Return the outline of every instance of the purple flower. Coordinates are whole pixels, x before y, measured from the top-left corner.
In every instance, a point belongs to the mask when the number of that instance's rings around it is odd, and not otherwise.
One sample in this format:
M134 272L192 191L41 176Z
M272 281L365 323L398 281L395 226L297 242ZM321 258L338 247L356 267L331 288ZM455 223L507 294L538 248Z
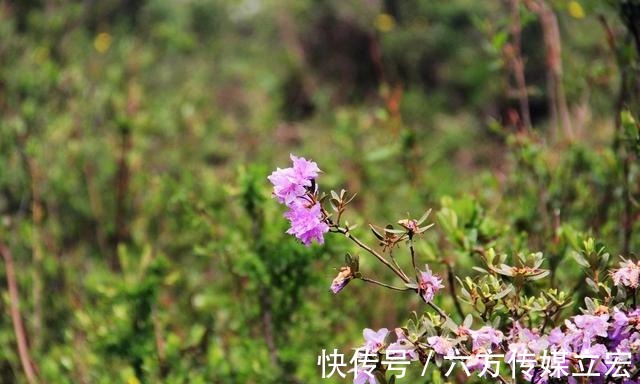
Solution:
M294 173L298 180L311 180L317 178L320 170L315 162L307 160L302 157L297 157L290 153L290 157L293 163L293 167Z
M416 351L416 347L406 336L404 332L401 328L396 328L395 332L397 336L397 341L390 344L387 348L387 353L394 352L390 354L393 356L399 355L402 357L407 358L407 357L411 360L418 360L418 355Z
M278 168L267 178L274 185L273 194L279 202L288 205L292 204L295 200L304 195L306 191L305 187L311 183L307 182L300 183L296 178L293 168L288 168L282 169Z
M473 342L472 348L474 351L483 348L490 351L491 347L500 345L502 341L504 336L502 332L493 328L489 326L484 326L477 331L471 330L469 332Z
M588 348L593 340L596 336L607 337L609 325L608 321L609 319L609 314L603 314L598 316L592 315L579 315L574 317L574 325L583 333L582 342L583 348Z
M606 358L607 350L606 346L602 344L594 344L594 345L584 348L580 352L580 356L595 356L597 360L594 366L594 371L598 372L602 374L606 373L607 367L604 363Z
M617 308L614 308L613 322L612 327L612 331L609 337L614 340L618 338L621 334L624 329L629 325L629 318L626 313L622 311Z
M286 233L292 234L308 246L314 240L321 244L325 241L323 235L329 230L329 226L325 223L320 204L316 202L313 196L305 196L320 171L316 163L291 154L290 157L294 166L283 169L277 168L268 178L273 185L273 196L290 209L284 215L290 222L291 226Z
M481 357L476 354L472 353L469 357L464 364L470 372L478 371L484 368L486 361L486 359ZM485 351L480 351L479 350L480 354L484 354L487 352Z
M324 222L320 204L316 203L308 208L304 202L296 202L289 207L289 211L284 215L290 222L291 226L286 233L293 235L300 240L308 247L314 239L320 244L323 244L324 240L323 236L329 229L328 225Z
M440 336L434 336L426 338L430 347L438 354L448 356L454 354L454 350L452 342L448 339Z
M370 368L367 368L359 366L355 368L352 368L349 372L353 372L354 376L353 384L378 384L373 375Z
M636 289L639 285L640 279L640 263L636 264L629 260L625 260L620 264L620 268L612 271L611 273L615 286L622 286Z
M515 322L509 334L510 343L505 358L507 361L511 361L515 354L529 353L538 354L549 346L549 343L546 337L541 337L538 333L526 328L522 327L519 322Z
M584 330L585 333L592 335L596 335L604 337L608 336L607 335L607 330L609 326L608 322L609 318L608 314L597 315L578 315L574 317L574 322L576 326Z
M376 332L371 329L367 328L363 330L363 336L365 340L365 347L367 351L375 353L384 348L385 344L385 339L390 331L386 328L381 328Z
M640 334L634 332L632 335L622 340L621 341L616 348L616 352L626 352L637 351L640 347ZM635 361L640 361L640 355L636 353L633 355Z
M432 301L434 296L439 290L443 288L442 281L437 275L433 274L428 265L425 265L425 271L421 271L419 275L419 290L424 300L424 301L428 303Z
M574 350L571 345L573 341L573 337L565 335L565 333L558 327L552 330L547 338L548 341L553 350L570 352Z
M470 372L482 370L486 367L490 368L492 364L491 361L496 361L496 358L490 357L488 351L483 348L480 348L469 355L469 357L464 364Z
M290 156L294 166L282 169L278 168L267 178L274 185L273 194L279 202L288 206L296 202L300 197L305 195L307 187L310 187L320 171L316 163L305 159L301 157L297 157L292 154Z

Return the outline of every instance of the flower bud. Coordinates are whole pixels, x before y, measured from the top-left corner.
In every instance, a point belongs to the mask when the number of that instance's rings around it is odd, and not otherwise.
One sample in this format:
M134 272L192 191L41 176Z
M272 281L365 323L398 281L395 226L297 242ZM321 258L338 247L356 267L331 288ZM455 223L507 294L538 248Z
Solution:
M338 275L334 279L331 285L331 291L335 294L339 293L354 277L351 268L347 266L342 266Z

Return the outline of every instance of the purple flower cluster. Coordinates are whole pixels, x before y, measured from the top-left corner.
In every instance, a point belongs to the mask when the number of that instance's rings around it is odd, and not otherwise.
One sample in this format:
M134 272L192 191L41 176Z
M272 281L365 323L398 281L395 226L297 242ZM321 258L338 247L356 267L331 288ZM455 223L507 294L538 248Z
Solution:
M536 355L546 352L555 352L566 356L565 365L568 371L572 363L571 358L578 355L585 356L591 355L597 358L593 371L599 373L601 377L593 377L591 382L604 382L606 373L611 369L606 359L607 352L624 353L632 352L633 359L632 364L636 365L640 363L640 358L636 353L640 348L640 330L638 326L640 318L640 308L627 313L615 307L613 315L607 313L589 314L578 315L566 320L563 327L558 327L550 331L549 335L541 335L536 331L521 327L518 323L512 328L508 339L509 343L506 360L514 358L516 354L530 353ZM544 384L551 379L549 372L530 370L523 373L525 380L531 380L535 377L536 382ZM577 383L573 377L568 377L570 383ZM628 380L624 383L637 382Z
M475 331L462 326L452 335L445 334L426 337L426 342L410 342L401 328L396 329L397 341L388 345L384 344L390 331L386 328L375 331L366 328L363 332L365 342L364 347L367 351L375 353L402 351L404 359L415 360L420 355L419 348L429 348L438 356L452 356L466 350L471 352L465 365L470 372L485 369L488 361L483 357L487 354L504 353L504 362L516 361L524 356L530 356L535 362L534 356L549 356L553 353L564 357L565 372L570 372L578 363L577 356L594 356L593 372L598 373L600 377L590 377L590 383L605 383L607 374L612 368L614 363L607 358L607 353L631 353L632 359L631 366L640 366L640 307L627 312L614 307L612 314L608 309L602 307L593 314L586 313L566 319L563 326L555 328L547 334L543 334L536 328L530 329L522 326L519 322L515 322L507 335L491 326L483 326ZM530 369L522 369L523 378L527 381L544 384L558 376L533 364ZM640 379L624 379L623 384L640 384ZM574 384L579 382L572 376L566 375L569 383ZM364 383L363 377L356 377L356 383Z
M315 193L313 189L320 170L315 162L307 160L302 157L296 157L291 153L292 167L282 169L278 168L267 178L273 185L273 196L281 203L285 205L288 209L284 216L290 221L290 228L286 231L297 238L304 244L308 246L315 240L321 245L324 241L324 234L329 230L329 226L325 223L320 204L314 198Z

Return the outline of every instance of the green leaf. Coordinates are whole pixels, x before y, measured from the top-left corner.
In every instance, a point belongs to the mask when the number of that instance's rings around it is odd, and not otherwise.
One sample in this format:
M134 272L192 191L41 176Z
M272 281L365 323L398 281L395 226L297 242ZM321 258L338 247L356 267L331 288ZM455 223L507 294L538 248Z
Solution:
M463 323L463 327L468 328L470 328L472 324L473 320L473 318L469 313L465 318Z
M488 271L480 267L475 266L471 268L483 274L488 274Z
M501 51L503 46L507 42L509 35L506 31L498 31L494 36L492 40L492 45L493 49L497 52Z
M535 275L531 276L528 277L528 280L533 281L535 281L544 278L548 276L550 272L549 270L544 270L543 272Z
M595 283L595 281L588 277L585 280L587 284L593 291L597 292L599 291L598 284Z
M570 251L571 255L576 262L581 266L585 268L590 268L590 263L586 260L582 254L582 253L575 251Z
M393 330L388 332L384 340L384 345L387 346L397 341L397 337L396 333Z
M638 125L630 111L626 110L621 112L621 121L626 137L632 140L640 140L640 133L638 129Z
M417 222L418 225L420 225L428 218L432 211L432 209L428 209Z
M589 312L594 313L596 309L596 305L594 301L591 298L587 297L585 299L585 304Z
M377 239L378 237L378 240L384 240L384 236L377 231L375 227L371 224L369 224L369 226L372 232Z

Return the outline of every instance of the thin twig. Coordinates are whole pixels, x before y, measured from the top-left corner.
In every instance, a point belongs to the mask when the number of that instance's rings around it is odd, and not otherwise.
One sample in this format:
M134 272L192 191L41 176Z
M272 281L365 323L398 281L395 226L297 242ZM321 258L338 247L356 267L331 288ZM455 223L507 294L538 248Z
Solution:
M329 225L331 232L341 233L360 247L365 250L376 258L390 269L406 283L410 282L410 280L400 269L395 267L390 263L380 254L364 243L356 237L351 234L349 228L345 228L341 227L336 224L331 220L330 215L324 208L321 208L327 224ZM311 198L315 198L312 195Z
M365 277L360 277L361 280L387 288L398 291L408 291L412 290L415 291L415 289L407 287L402 288L393 286L390 285L376 280Z
M371 254L375 256L375 257L389 268L405 282L409 282L410 280L391 264L381 255L377 252L365 244L360 240L351 234L348 230L344 229L345 230L341 231L344 235L362 248Z
M352 235L350 231L346 228L339 227L335 226L336 231L342 234L372 255L376 257L376 258L390 269L406 283L410 282L410 279L399 270L390 263L381 255L377 252L365 244L360 240L356 237ZM330 219L327 220L331 223Z
M446 319L450 319L450 317L438 306L432 302L427 302L428 305L433 309L442 317Z
M512 48L511 66L516 83L521 116L523 125L527 131L531 130L531 121L529 107L528 92L526 84L526 80L524 70L524 61L521 52L521 32L520 9L520 4L519 0L511 0L511 17L513 22L511 26Z
M391 246L389 249L389 256L396 267L403 275L406 279L409 279L405 272L403 270L400 266L397 261L393 255L393 250Z
M454 302L455 307L462 320L465 316L463 311L456 292L455 287L455 280L453 274L452 266L448 263L446 263L447 269L448 280L449 290Z
M41 173L36 161L33 157L28 157L27 160L31 182L32 202L31 200L32 216L32 232L33 276L33 286L32 291L34 307L33 311L32 344L33 349L38 351L42 344L42 332L43 316L42 305L43 283L43 265L44 259L41 240L42 231L41 233L43 210L40 191L40 181Z
M554 124L561 123L566 138L572 139L574 134L572 124L562 78L562 64L561 41L557 17L551 6L543 0L527 0L526 4L528 8L538 15L543 34L543 38L546 50L547 66L547 79L549 104ZM557 130L553 133L557 134Z
M263 332L269 355L272 366L279 366L278 361L277 348L275 340L272 313L271 311L272 305L270 296L267 291L267 287L262 283L259 289L259 298L260 310L262 313L262 324Z
M415 251L414 249L412 236L410 233L409 238L409 248L410 248L412 264L416 279L416 282L419 283L420 279L418 274L418 270L416 265L415 256Z
M129 240L130 236L128 225L128 207L127 205L131 173L128 157L132 147L132 136L130 130L126 128L122 128L120 132L120 147L115 184L116 195L115 218L115 236L113 244L114 248L109 261L110 266L113 272L120 272L122 269L118 255L117 249L118 245Z
M29 354L27 338L20 313L20 304L18 288L17 286L13 261L10 251L3 243L0 243L0 252L4 261L10 300L10 309L20 360L26 377L29 384L37 384L38 382L34 366Z

